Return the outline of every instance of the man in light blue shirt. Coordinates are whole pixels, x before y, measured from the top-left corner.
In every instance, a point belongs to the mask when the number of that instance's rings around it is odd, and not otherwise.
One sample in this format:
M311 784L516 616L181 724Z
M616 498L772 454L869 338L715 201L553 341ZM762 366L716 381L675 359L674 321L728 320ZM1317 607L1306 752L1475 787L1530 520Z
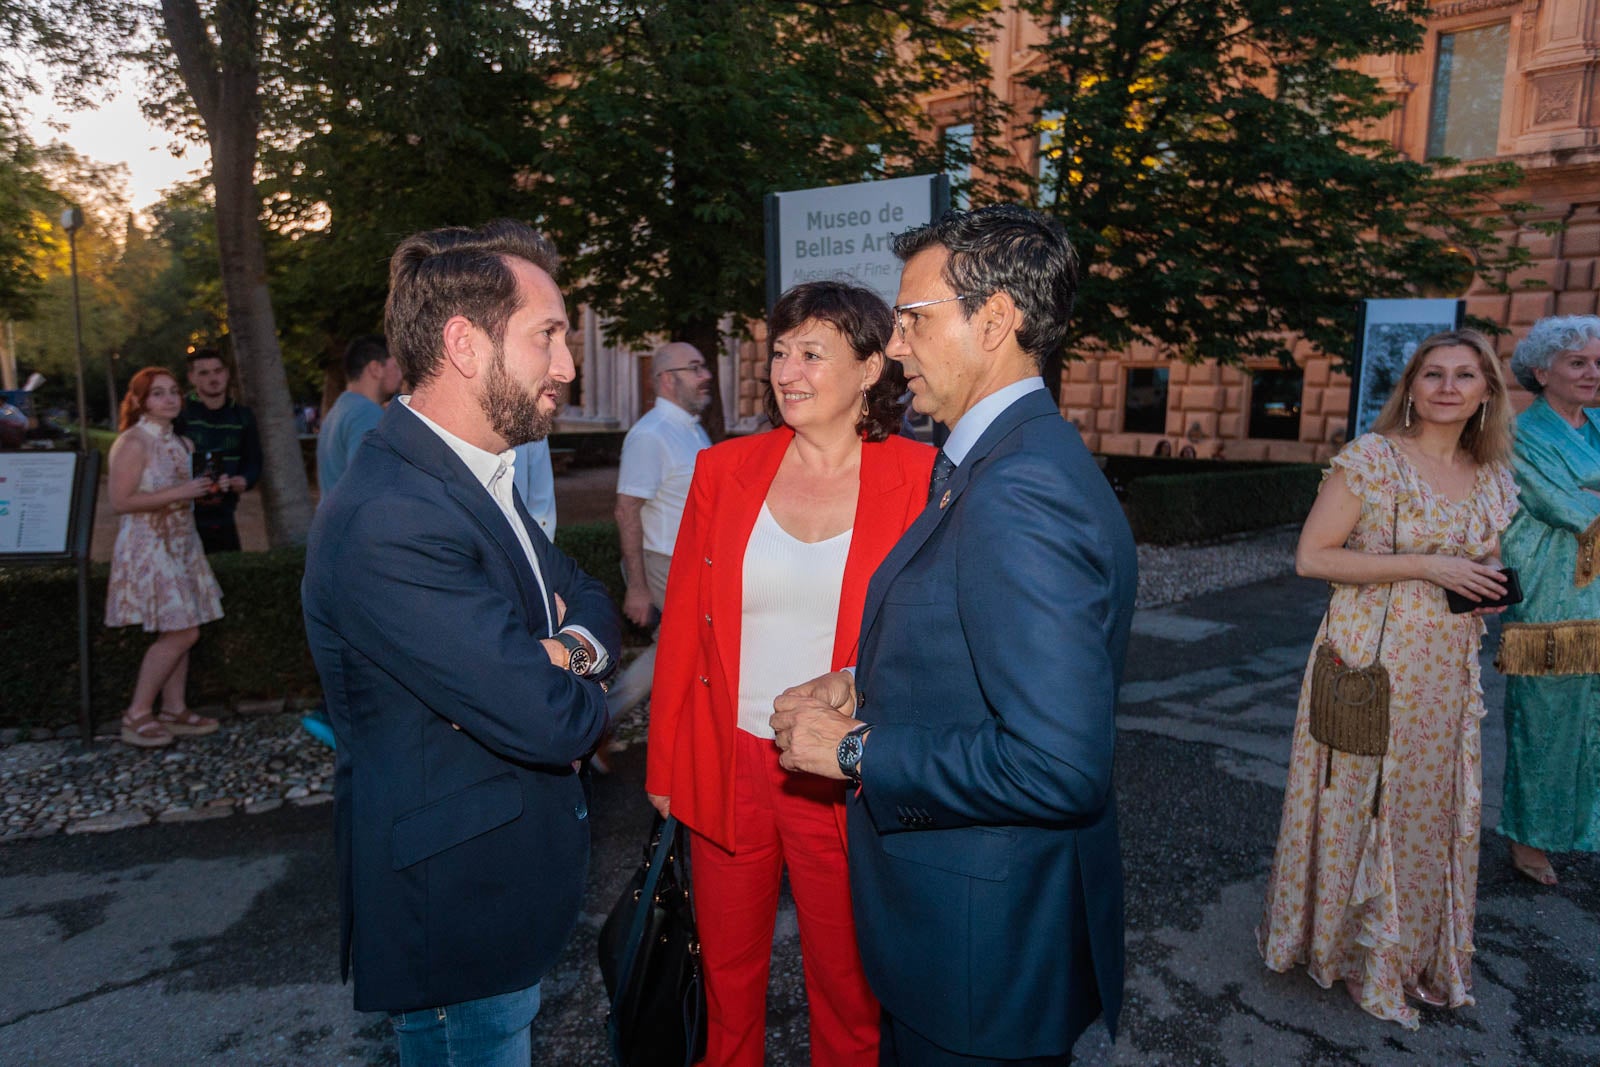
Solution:
M368 431L378 426L385 405L398 390L401 379L400 365L389 354L384 336L364 335L353 340L347 348L343 359L347 386L324 417L317 443L318 482L322 501L327 499Z

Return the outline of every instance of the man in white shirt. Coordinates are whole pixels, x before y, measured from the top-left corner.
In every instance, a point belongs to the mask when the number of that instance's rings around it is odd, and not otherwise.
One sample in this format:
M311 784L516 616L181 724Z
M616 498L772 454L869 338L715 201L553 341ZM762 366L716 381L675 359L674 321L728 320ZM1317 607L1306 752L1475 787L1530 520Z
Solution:
M638 626L653 626L664 606L667 576L698 452L711 444L698 419L711 400L711 373L702 354L691 344L675 342L662 346L652 356L652 378L657 395L654 407L629 430L622 449L615 510L626 588L623 614ZM655 662L653 643L619 678L609 697L613 716L627 712L648 694Z
M356 1009L388 1012L403 1067L467 1063L528 1063L542 977L560 956L583 906L589 840L588 806L575 767L598 743L608 719L601 676L620 640L620 621L603 584L583 572L538 531L514 489L516 444L546 435L574 369L553 247L524 224L503 220L475 230L452 228L417 234L403 241L391 261L386 326L390 345L414 391L390 406L361 444L338 491L318 511L310 533L302 598L307 634L337 740L335 832L341 903L341 961L354 976Z
M383 335L363 335L352 340L344 353L343 362L347 385L325 416L317 440L316 453L320 499L327 499L367 433L378 426L383 409L400 387L402 369L390 354Z

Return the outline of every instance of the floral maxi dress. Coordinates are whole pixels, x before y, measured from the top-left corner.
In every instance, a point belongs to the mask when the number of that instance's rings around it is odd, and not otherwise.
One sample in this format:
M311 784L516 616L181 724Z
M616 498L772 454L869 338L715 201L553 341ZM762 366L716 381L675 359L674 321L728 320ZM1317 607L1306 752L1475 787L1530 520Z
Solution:
M221 591L206 558L194 523L192 503L185 501L154 512L133 512L122 514L112 556L105 621L109 627L140 624L149 632L182 630L222 618ZM157 492L192 478L190 453L181 438L143 418L126 432L147 434L148 457L137 487L139 493Z
M1310 738L1308 723L1309 662L1295 721L1281 825L1257 941L1267 966L1281 973L1301 963L1324 989L1342 980L1365 1011L1415 1029L1419 1019L1403 990L1416 987L1454 1008L1474 1003L1470 994L1481 806L1480 721L1484 715L1478 652L1484 625L1477 616L1449 614L1444 590L1428 581L1408 580L1390 585L1337 585L1313 647L1328 639L1346 664L1366 665L1378 650L1391 678L1390 730L1387 756L1363 757L1334 751ZM1332 460L1363 505L1347 547L1371 553L1441 553L1478 559L1493 552L1517 505L1513 474L1502 464L1481 465L1471 497L1456 503L1432 491L1398 450L1378 434L1366 434Z

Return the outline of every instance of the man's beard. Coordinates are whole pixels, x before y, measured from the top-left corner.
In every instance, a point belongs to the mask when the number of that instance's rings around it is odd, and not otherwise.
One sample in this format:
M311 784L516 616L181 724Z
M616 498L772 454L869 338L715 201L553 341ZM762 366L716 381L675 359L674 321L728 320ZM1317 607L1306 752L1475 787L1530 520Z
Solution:
M559 405L555 411L543 412L538 403L545 391L561 388L550 378L545 378L532 391L521 388L506 371L503 345L495 345L495 359L490 363L485 380L485 392L480 402L494 432L512 447L543 439L553 430Z

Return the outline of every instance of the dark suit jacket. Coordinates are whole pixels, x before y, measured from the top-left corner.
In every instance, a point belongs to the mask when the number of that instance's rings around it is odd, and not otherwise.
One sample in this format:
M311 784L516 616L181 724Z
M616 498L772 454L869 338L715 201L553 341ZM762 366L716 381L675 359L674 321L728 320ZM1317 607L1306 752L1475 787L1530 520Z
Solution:
M1101 1008L1114 1032L1123 980L1122 876L1112 789L1114 713L1136 590L1137 555L1120 507L1079 437L1042 391L1019 398L985 431L950 479L948 505L931 504L888 556L868 587L857 679L865 703L859 717L875 726L865 745L862 789L849 803L850 862L857 931L866 975L887 1012L950 1051L1001 1059L1064 1053Z
M672 813L701 834L728 849L737 846L734 802L734 748L737 729L744 558L750 535L794 431L782 427L767 433L727 441L700 453L673 556L653 681L646 790L671 797ZM935 450L900 437L863 445L858 500L840 594L832 661L834 670L854 662L868 578L923 507Z
M575 924L584 889L589 841L585 793L570 763L594 749L608 718L600 685L553 666L539 642L555 606L543 602L525 553L495 501L443 441L398 402L363 443L334 493L319 509L309 539L303 601L307 633L337 740L335 810L342 910L341 965L354 973L357 1010L416 1010L531 987L554 962ZM583 624L608 650L618 650L620 621L603 587L557 549L522 515L550 591L567 603L567 622Z

